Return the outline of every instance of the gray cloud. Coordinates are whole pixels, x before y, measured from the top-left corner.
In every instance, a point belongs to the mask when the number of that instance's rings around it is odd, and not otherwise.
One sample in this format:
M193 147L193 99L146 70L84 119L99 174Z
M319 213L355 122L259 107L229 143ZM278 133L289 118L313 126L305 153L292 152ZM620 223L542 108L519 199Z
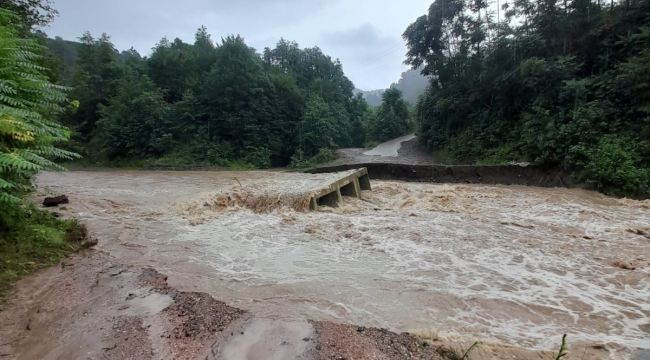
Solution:
M109 34L118 49L126 49L132 46L145 55L163 36L191 41L198 26L205 25L216 41L230 34L241 34L250 45L260 50L268 46L273 46L281 37L296 41L303 47L320 46L327 54L342 61L346 74L361 89L384 88L398 79L404 68L402 64L405 49L401 40L401 34L407 25L426 12L431 0L410 0L406 3L391 0L187 0L180 2L176 0L55 0L55 6L61 15L46 32L53 36L60 36L67 39L77 39L86 29L96 35L105 32Z
M323 45L329 47L349 56L345 57L355 58L356 62L369 64L380 60L384 57L392 54L403 49L403 42L399 36L382 36L373 25L366 23L356 28L328 33L322 34Z

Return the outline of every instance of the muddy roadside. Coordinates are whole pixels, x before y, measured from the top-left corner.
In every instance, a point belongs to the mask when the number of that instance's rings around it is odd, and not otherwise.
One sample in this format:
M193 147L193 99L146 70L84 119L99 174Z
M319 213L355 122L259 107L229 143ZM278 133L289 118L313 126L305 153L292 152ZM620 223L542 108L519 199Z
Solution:
M204 293L178 291L167 284L167 277L150 268L124 265L102 251L86 250L63 261L57 266L41 271L18 282L0 311L0 358L5 359L361 359L460 359L472 343L455 343L439 339L433 334L398 334L387 330L324 322L256 318L246 311L228 305ZM553 354L510 347L483 344L472 350L468 359L552 359ZM598 358L597 349L580 349L579 355L591 359Z
M4 340L0 347L0 358L7 359L267 359L442 359L435 344L409 334L397 334L382 330L320 322L304 322L257 319L247 312L230 306L203 293L182 292L168 286L165 276L150 268L141 268L123 265L103 252L89 250L64 260L59 266L44 270L20 281L0 312L0 338Z
M440 161L422 146L415 137L404 137L404 141L396 144L395 154L383 154L375 149L385 147L389 142L380 145L376 148L371 150L360 148L354 148L340 149L336 151L337 159L323 166L331 166L348 164L367 163L396 163L408 165L431 165L440 164Z

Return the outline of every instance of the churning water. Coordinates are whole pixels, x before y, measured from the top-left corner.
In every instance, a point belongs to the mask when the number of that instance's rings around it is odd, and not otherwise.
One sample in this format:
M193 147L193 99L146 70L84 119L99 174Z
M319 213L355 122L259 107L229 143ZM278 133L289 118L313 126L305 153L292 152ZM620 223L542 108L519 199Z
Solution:
M299 211L301 198L313 185L327 180L332 176L269 172L72 172L41 174L38 183L44 190L71 195L71 209L100 239L100 248L125 261L153 266L170 277L171 284L185 290L206 291L217 298L264 317L328 320L387 328L397 331L433 331L445 336L489 340L538 349L555 348L562 333L568 333L573 342L606 344L613 349L650 349L650 202L611 198L588 191L512 186L456 185L373 182L373 192L364 192L363 200L349 199L339 208L312 213Z

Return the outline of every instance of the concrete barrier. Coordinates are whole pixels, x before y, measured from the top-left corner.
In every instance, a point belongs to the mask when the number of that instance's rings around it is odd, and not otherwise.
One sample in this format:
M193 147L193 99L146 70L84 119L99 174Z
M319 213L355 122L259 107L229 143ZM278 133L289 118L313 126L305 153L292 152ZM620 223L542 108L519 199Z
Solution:
M575 185L569 176L560 170L532 165L527 166L507 165L482 166L476 165L457 165L453 166L439 165L416 165L385 163L361 163L319 167L306 171L313 174L322 173L338 172L353 169L366 168L370 178L377 180L397 180L417 182L450 183L502 184L507 185L522 185L546 187L571 187Z
M361 198L362 190L371 190L370 180L367 168L360 168L350 174L345 175L329 184L317 189L312 193L310 201L310 209L316 211L322 206L337 207L344 197L350 197Z

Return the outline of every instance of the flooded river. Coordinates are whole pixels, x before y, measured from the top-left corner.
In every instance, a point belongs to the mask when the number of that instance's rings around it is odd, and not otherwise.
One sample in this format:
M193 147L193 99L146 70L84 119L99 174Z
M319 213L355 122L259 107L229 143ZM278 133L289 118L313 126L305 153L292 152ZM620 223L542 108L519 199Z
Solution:
M569 334L569 342L602 345L614 357L624 358L632 348L650 350L650 202L616 199L588 191L511 186L420 184L393 182L373 182L373 192L364 192L362 200L348 200L339 208L310 213L300 211L301 196L313 185L327 180L328 176L277 172L95 172L42 173L37 181L42 192L70 195L69 212L83 220L100 241L99 248L127 263L152 266L169 277L170 284L182 290L201 291L262 317L327 320L473 340L493 341L538 349L555 349L563 332Z

